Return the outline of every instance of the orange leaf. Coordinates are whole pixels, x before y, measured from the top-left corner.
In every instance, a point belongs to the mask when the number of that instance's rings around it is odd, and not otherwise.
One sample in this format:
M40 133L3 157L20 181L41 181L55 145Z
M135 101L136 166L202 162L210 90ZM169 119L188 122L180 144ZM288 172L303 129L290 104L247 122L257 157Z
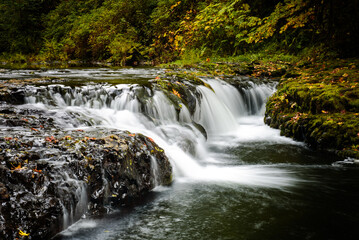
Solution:
M17 167L13 168L12 169L12 170L19 171L27 169L26 167L21 167L21 165L20 163Z
M37 170L37 168L33 169L33 171L38 173L42 173L42 170Z
M172 89L173 94L180 98L181 98L180 94L174 89Z
M65 136L64 139L67 140L71 140L72 139L71 136Z

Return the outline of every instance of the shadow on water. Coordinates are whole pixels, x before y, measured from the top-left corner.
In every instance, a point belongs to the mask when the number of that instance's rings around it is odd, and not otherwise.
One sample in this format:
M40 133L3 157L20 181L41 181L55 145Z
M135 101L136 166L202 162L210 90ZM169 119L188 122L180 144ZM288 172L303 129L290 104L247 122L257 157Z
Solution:
M357 201L359 185L359 169L338 168L327 166L293 166L292 171L296 171L300 177L307 179L293 187L284 189L260 188L227 183L218 184L198 182L185 182L177 181L171 187L147 196L141 205L127 209L123 209L102 219L86 220L82 223L78 223L74 231L57 237L58 240L104 239L118 240L123 239L249 239L257 240L266 239L356 239L359 235L356 230L359 217L359 205Z
M158 187L159 191L152 191L144 195L140 198L131 200L125 205L121 207L114 209L109 209L110 213L99 216L92 218L82 218L67 229L53 237L52 240L79 239L77 240L85 239L89 239L89 236L96 236L100 234L102 237L97 239L103 239L111 232L107 229L115 227L112 223L117 223L116 226L121 225L121 222L124 221L134 214L140 209L144 209L153 202L160 198L163 193L168 188L164 187Z

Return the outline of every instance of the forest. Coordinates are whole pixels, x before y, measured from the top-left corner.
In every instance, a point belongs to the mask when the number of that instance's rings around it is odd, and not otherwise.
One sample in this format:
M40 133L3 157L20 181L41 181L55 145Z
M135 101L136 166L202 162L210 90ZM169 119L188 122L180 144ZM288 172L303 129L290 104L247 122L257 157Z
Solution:
M6 61L32 61L42 62L80 60L85 62L100 61L122 66L131 65L142 62L163 63L190 56L203 59L217 57L228 58L255 52L287 54L303 56L312 55L332 58L341 57L358 57L359 11L359 1L321 0L283 0L279 1L259 0L181 0L12 0L1 0L0 5L0 58Z

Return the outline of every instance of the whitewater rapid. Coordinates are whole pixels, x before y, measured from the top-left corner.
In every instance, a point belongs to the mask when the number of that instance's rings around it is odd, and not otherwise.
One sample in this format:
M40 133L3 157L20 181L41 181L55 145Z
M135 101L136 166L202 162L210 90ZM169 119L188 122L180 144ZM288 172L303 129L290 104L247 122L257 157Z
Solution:
M250 81L248 87L240 90L222 80L206 78L202 80L212 87L197 86L194 93L197 97L194 110L190 111L185 104L181 104L181 108L179 112L164 92L136 84L95 84L73 87L57 84L41 87L30 87L26 100L28 106L45 110L54 113L55 119L67 129L75 129L94 130L103 128L125 130L135 133L141 133L152 138L156 143L164 149L173 166L175 181L199 181L212 184L238 184L276 188L295 185L296 178L278 166L268 165L247 164L239 166L227 165L225 159L232 157L225 153L219 154L212 150L219 147L223 149L240 143L263 142L277 144L299 144L280 135L278 130L271 129L263 123L263 119L266 99L275 92L275 84L257 84ZM152 73L140 72L147 77ZM205 130L205 134L199 129L198 124Z

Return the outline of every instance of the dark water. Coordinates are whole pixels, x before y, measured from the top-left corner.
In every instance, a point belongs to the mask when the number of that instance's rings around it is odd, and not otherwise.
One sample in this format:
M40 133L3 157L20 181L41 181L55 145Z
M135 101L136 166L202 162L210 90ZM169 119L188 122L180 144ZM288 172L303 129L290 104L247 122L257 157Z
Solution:
M259 240L268 239L310 239L319 240L359 239L359 169L348 165L332 164L340 160L333 153L312 151L301 144L280 136L278 131L263 125L263 102L258 102L256 114L243 113L246 107L237 102L243 99L229 86L214 80L208 82L217 90L216 96L204 89L199 89L203 100L208 99L208 106L202 105L197 117L187 115L183 111L183 116L194 119L205 127L211 135L207 141L190 124L174 118L165 96L159 92L150 97L152 103L142 108L147 109L147 113L139 112L136 107L139 103L135 98L129 98L136 94L126 85L133 84L147 85L148 81L156 77L160 70L152 69L126 69L122 70L94 69L48 71L8 71L0 73L0 79L41 77L45 76L58 79L69 85L95 85L103 81L113 86L120 83L125 97L107 101L118 102L107 106L89 99L92 103L83 102L82 90L78 89L75 95L80 97L71 105L64 103L72 101L52 91L54 106L50 105L44 100L29 96L29 106L55 112L60 116L69 113L75 113L83 118L89 117L95 126L129 130L133 132L140 132L153 138L165 151L174 166L175 176L173 184L168 187L159 187L131 207L124 208L99 219L82 219L54 238L58 240L89 240L187 239L227 239L240 240L255 239ZM255 86L247 95L247 99L256 100L261 93L267 96L272 91L271 87ZM93 87L89 91L102 91L98 97L103 99L108 87ZM152 113L153 123L142 115ZM240 113L234 114L237 106L242 108ZM224 133L228 128L232 131Z
M302 157L303 162L314 156L318 160L326 160L302 147L288 147L289 152L285 152L286 146L280 146L281 150L271 154L271 158L276 162L274 166L287 170L298 180L293 186L276 189L261 187L254 187L229 183L185 181L175 181L171 187L165 188L159 188L144 199L141 205L130 209L123 209L103 219L97 220L82 220L64 233L60 239L189 239L358 239L359 234L356 227L359 221L359 170L355 168L339 167L323 164L300 164L296 163ZM260 157L262 151L264 161L269 164L267 153L273 148L278 149L278 146L265 146L258 144L258 151L253 161L260 161ZM293 158L295 163L283 163L278 165L277 161L290 162ZM252 151L251 146L248 150L245 146L241 152ZM281 158L284 153L287 159ZM244 164L240 160L238 164Z

